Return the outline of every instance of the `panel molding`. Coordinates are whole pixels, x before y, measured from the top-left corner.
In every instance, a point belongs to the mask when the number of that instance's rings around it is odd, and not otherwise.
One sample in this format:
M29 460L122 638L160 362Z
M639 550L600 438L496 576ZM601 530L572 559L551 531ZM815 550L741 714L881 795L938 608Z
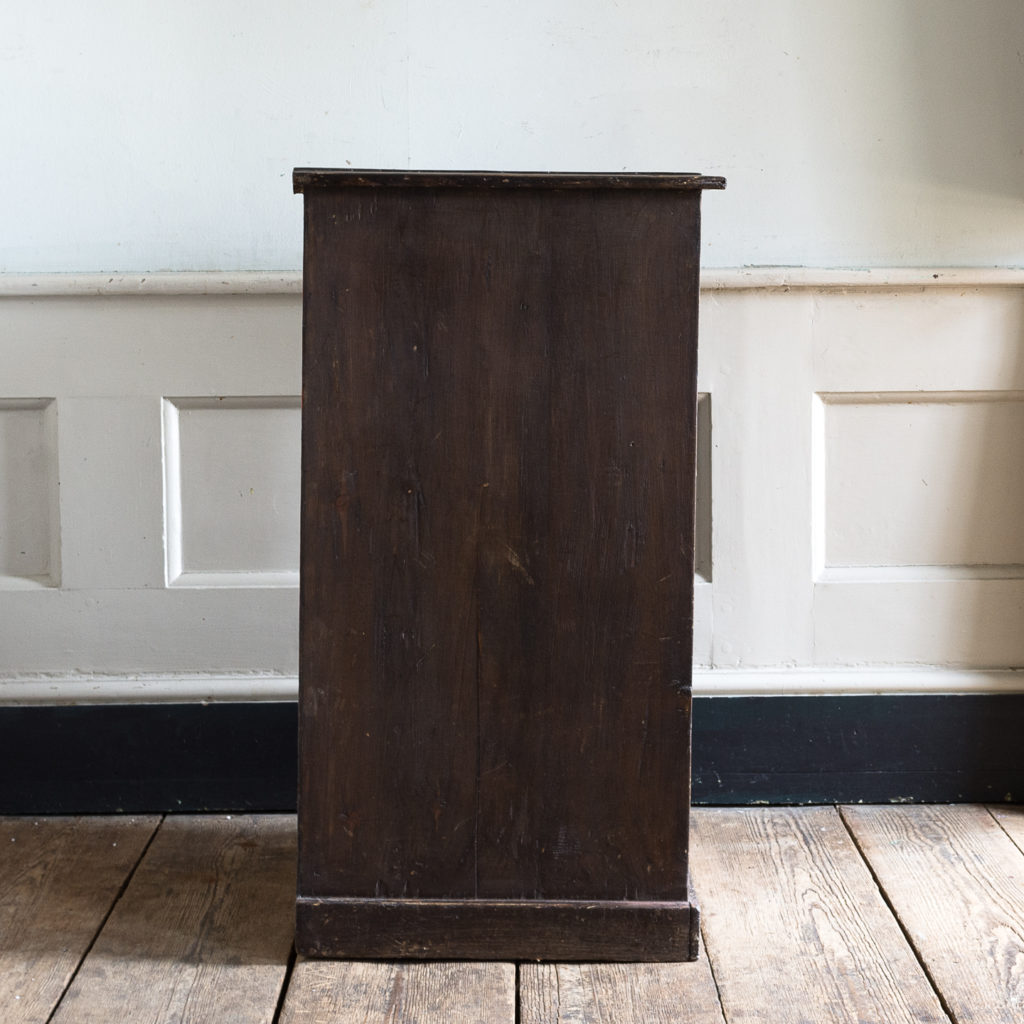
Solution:
M826 566L816 572L815 581L819 583L888 583L911 582L960 582L972 580L1024 580L1024 564L997 565L993 564L911 564L906 565Z
M953 582L968 580L1024 580L1024 563L991 561L878 563L830 564L827 555L828 504L827 492L830 469L828 454L828 407L951 406L955 405L974 406L1024 403L1024 390L975 389L953 390L868 390L818 391L812 397L812 424L811 456L813 487L812 540L815 583L846 583Z
M44 533L35 555L44 563L33 567L42 571L20 571L29 569L29 565L0 565L0 590L21 590L59 587L61 583L61 532L59 491L60 481L57 403L55 397L0 397L0 414L35 414L38 420L35 440L41 452L40 459L45 461L45 466L21 466L24 476L21 480L0 480L0 497L5 499L0 529L9 532L6 544L18 537L18 544L30 545L19 554L26 557L31 548L31 527L28 540L16 524L27 519L36 525L42 520ZM25 515L11 505L27 488L38 501L33 515ZM4 452L0 450L0 470L16 468L20 461L16 453L7 453L10 458L4 458ZM0 444L4 439L4 434L0 432Z
M706 291L797 289L955 288L1024 287L1024 267L980 267L836 268L757 266L734 268L704 268L701 273L701 289ZM72 273L28 274L0 274L0 297L100 296L107 295L214 295L301 294L301 270L271 271L190 271L143 274Z
M713 413L711 393L699 391L697 397L696 430L696 476L694 532L695 536L694 557L695 585L713 583L713 550L712 475Z
M146 295L216 295L301 294L301 271L266 272L250 271L223 273L208 271L191 272L163 272L131 275L94 273L0 274L0 298L20 298L78 296Z
M191 569L186 564L184 546L185 516L182 481L181 414L196 411L300 410L301 397L284 395L232 396L164 397L162 401L164 484L164 522L166 586L203 588L298 587L299 570L249 570Z
M169 587L181 578L183 571L183 542L180 433L179 408L176 401L170 398L163 398L161 403L162 421L162 442L164 477L164 528L165 582Z
M143 673L117 675L74 673L46 673L0 676L0 707L11 706L129 704L133 703L160 704L190 702L207 703L224 703L292 701L297 699L298 679L296 675L273 673L220 673L175 674Z
M930 390L923 389L912 391L820 391L815 395L823 404L878 405L905 404L951 404L1017 402L1024 401L1024 390L980 390L976 389L954 390Z

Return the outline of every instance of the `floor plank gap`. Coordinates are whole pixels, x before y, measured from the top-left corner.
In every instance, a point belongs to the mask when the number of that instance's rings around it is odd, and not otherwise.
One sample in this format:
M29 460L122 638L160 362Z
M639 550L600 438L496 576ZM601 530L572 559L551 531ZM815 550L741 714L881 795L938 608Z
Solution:
M53 1024L104 1024L112 1020L129 1020L157 1024L215 1021L219 1024L272 1024L292 946L294 919L295 819L290 815L241 815L172 816L164 821L53 1017Z
M913 952L939 1003L948 1019L955 1024L957 1020L922 956L918 947L893 904L871 861L850 824L844 811L844 807L840 805L837 809L841 820L876 885L879 894L901 931L908 946Z
M1024 856L1024 805L1003 805L989 805L985 808Z
M516 965L498 962L307 960L300 957L293 973L280 1024L441 1024L446 1021L461 1024L514 1024L516 1009Z
M722 1008L705 959L682 963L655 962L633 963L522 963L520 970L521 1024L679 1024L681 1011L685 1009L687 1024L724 1024Z
M810 1020L841 1024L875 1021L895 1024L949 1024L932 986L884 902L834 806L702 809L694 811L691 860L695 889L701 894L706 950L715 967L715 983L727 1021L755 1020L769 1008L771 1024L805 1024Z
M96 940L159 825L158 815L126 817L95 817L67 816L40 818L21 816L0 818L0 1018L7 1024L40 1024L51 1018Z
M272 1024L280 1024L281 1019L285 1003L297 960L297 955L294 944L290 951L284 977L282 981L277 1004L273 1017Z
M905 806L851 806L845 807L846 820L888 897L895 918L908 935L955 1022L984 1021L988 1024L1019 1024L1024 1018L1024 856L1007 831L984 807L967 805Z
M515 1024L521 1024L522 1016L521 977L521 964L516 962L515 969L515 995L514 1018Z
M723 1020L728 1021L722 1002L720 986L716 974L714 961L710 953L705 933L705 924L702 916L700 928L700 932L702 948L702 955L707 959L708 969L722 1015Z
M69 978L64 990L46 1019L46 1024L51 1024L60 1011L62 1003L75 982L83 965L93 949L101 933L127 890L166 819L166 815L161 815L156 825L119 888L111 904L96 930Z

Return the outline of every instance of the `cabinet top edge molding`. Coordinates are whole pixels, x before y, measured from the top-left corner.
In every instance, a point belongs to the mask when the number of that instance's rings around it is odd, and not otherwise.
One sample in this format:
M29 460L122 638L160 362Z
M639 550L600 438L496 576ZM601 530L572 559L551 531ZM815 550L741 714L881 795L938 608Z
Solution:
M334 189L360 187L415 187L513 189L534 188L559 189L637 189L682 190L723 189L726 184L725 178L694 173L601 173L393 170L374 170L307 168L296 168L293 174L293 186L296 194L316 189Z

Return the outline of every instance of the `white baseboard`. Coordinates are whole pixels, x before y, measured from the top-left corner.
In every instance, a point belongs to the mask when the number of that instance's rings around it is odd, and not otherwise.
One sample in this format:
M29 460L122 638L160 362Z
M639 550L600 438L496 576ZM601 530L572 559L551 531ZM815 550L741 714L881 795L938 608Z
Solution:
M1024 671L940 669L932 668L883 668L845 669L733 670L695 669L692 688L695 696L735 697L742 696L824 696L938 694L999 694L1024 692ZM298 696L297 676L264 674L224 674L99 676L74 674L0 677L0 706L148 703L197 703L294 701Z

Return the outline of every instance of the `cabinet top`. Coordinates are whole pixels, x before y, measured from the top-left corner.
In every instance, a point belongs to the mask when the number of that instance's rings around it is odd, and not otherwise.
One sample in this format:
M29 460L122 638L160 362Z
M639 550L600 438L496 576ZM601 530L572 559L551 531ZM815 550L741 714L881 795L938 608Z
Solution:
M296 193L319 189L332 189L362 187L410 187L511 189L534 188L559 189L646 189L671 190L724 189L726 184L724 177L706 176L696 173L600 173L534 172L394 170L376 170L297 168L293 174L293 186Z

